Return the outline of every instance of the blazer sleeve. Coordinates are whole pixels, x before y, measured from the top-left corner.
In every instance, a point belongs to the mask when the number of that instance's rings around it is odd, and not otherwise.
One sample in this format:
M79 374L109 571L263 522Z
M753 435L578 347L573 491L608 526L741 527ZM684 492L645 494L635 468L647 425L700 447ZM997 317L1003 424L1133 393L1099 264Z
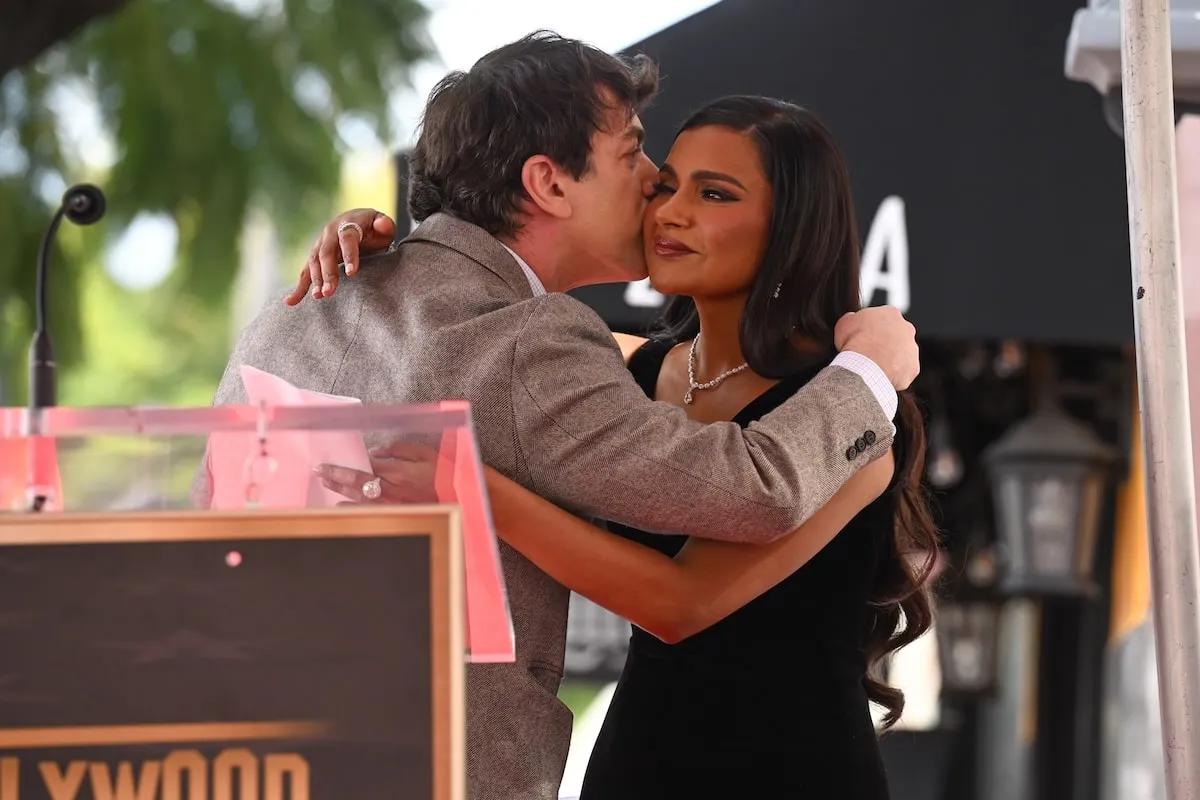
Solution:
M544 497L576 513L610 520L646 530L744 542L767 542L803 524L859 469L890 449L894 429L872 393L857 373L829 366L782 406L744 429L733 423L700 424L689 419L681 407L649 400L633 380L609 331L594 312L573 298L559 294L539 298L518 335L514 352L513 404L518 443L534 489Z

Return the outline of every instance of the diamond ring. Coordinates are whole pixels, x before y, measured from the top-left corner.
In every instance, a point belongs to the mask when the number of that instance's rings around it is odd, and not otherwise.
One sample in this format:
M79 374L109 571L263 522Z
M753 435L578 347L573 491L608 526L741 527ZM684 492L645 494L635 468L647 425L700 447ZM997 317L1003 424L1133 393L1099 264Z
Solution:
M359 224L355 222L346 220L340 223L337 230L337 233L339 237L346 231L352 229L357 232L358 238L361 243L364 235L363 230Z
M364 483L361 490L364 497L369 500L376 500L380 498L382 494L381 479L377 477Z

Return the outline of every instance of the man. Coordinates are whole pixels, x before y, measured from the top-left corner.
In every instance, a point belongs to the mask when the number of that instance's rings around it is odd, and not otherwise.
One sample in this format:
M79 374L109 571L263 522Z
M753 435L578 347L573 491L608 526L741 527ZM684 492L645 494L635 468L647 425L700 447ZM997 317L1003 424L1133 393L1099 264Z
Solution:
M655 530L742 541L767 541L794 529L825 503L855 471L891 447L897 388L907 387L918 371L914 330L893 310L871 309L845 319L837 332L844 353L795 398L745 431L733 424L694 424L681 409L648 400L628 373L611 335L594 312L562 292L578 286L643 278L641 220L657 169L641 150L642 130L637 114L657 88L656 69L644 58L627 63L577 41L539 32L492 52L465 73L452 73L432 91L412 159L411 212L421 224L394 252L372 259L327 302L268 307L240 338L216 397L219 404L243 401L236 366L249 363L309 389L357 397L372 403L409 403L461 397L471 402L482 456L492 467L574 513ZM568 592L508 546L500 548L516 634L517 663L471 665L468 671L468 787L477 800L553 799L562 775L571 734L571 713L556 699L563 668ZM313 257L329 264L318 293L334 289L333 263L316 249Z

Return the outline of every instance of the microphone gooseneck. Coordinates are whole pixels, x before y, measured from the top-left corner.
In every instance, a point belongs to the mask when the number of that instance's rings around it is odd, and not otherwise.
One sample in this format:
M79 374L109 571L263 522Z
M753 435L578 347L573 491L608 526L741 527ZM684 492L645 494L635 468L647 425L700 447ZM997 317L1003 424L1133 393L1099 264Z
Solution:
M61 206L55 214L42 240L37 267L35 297L35 330L30 350L29 363L29 405L32 410L56 406L56 367L52 343L47 327L47 277L49 253L64 214L64 210Z
M34 412L55 406L57 402L57 371L52 341L48 331L47 296L48 268L51 250L58 230L64 217L78 225L90 225L102 218L106 207L105 197L99 188L89 184L79 184L67 190L44 235L39 252L36 275L35 300L35 330L30 348L29 363L29 409ZM46 492L49 487L42 472L46 466L38 453L44 443L39 430L30 430L31 462L31 509L36 512L44 509L48 499ZM40 430L40 416L35 413L31 415L31 424Z

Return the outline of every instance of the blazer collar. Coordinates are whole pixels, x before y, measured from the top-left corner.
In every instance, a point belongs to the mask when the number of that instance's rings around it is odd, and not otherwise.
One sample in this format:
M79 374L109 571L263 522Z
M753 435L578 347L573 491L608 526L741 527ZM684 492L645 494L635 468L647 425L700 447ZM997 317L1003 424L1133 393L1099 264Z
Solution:
M434 243L448 248L464 255L501 278L509 287L523 299L529 299L534 296L527 277L512 256L496 238L479 227L446 213L437 213L430 216L406 237L404 241L416 241Z

